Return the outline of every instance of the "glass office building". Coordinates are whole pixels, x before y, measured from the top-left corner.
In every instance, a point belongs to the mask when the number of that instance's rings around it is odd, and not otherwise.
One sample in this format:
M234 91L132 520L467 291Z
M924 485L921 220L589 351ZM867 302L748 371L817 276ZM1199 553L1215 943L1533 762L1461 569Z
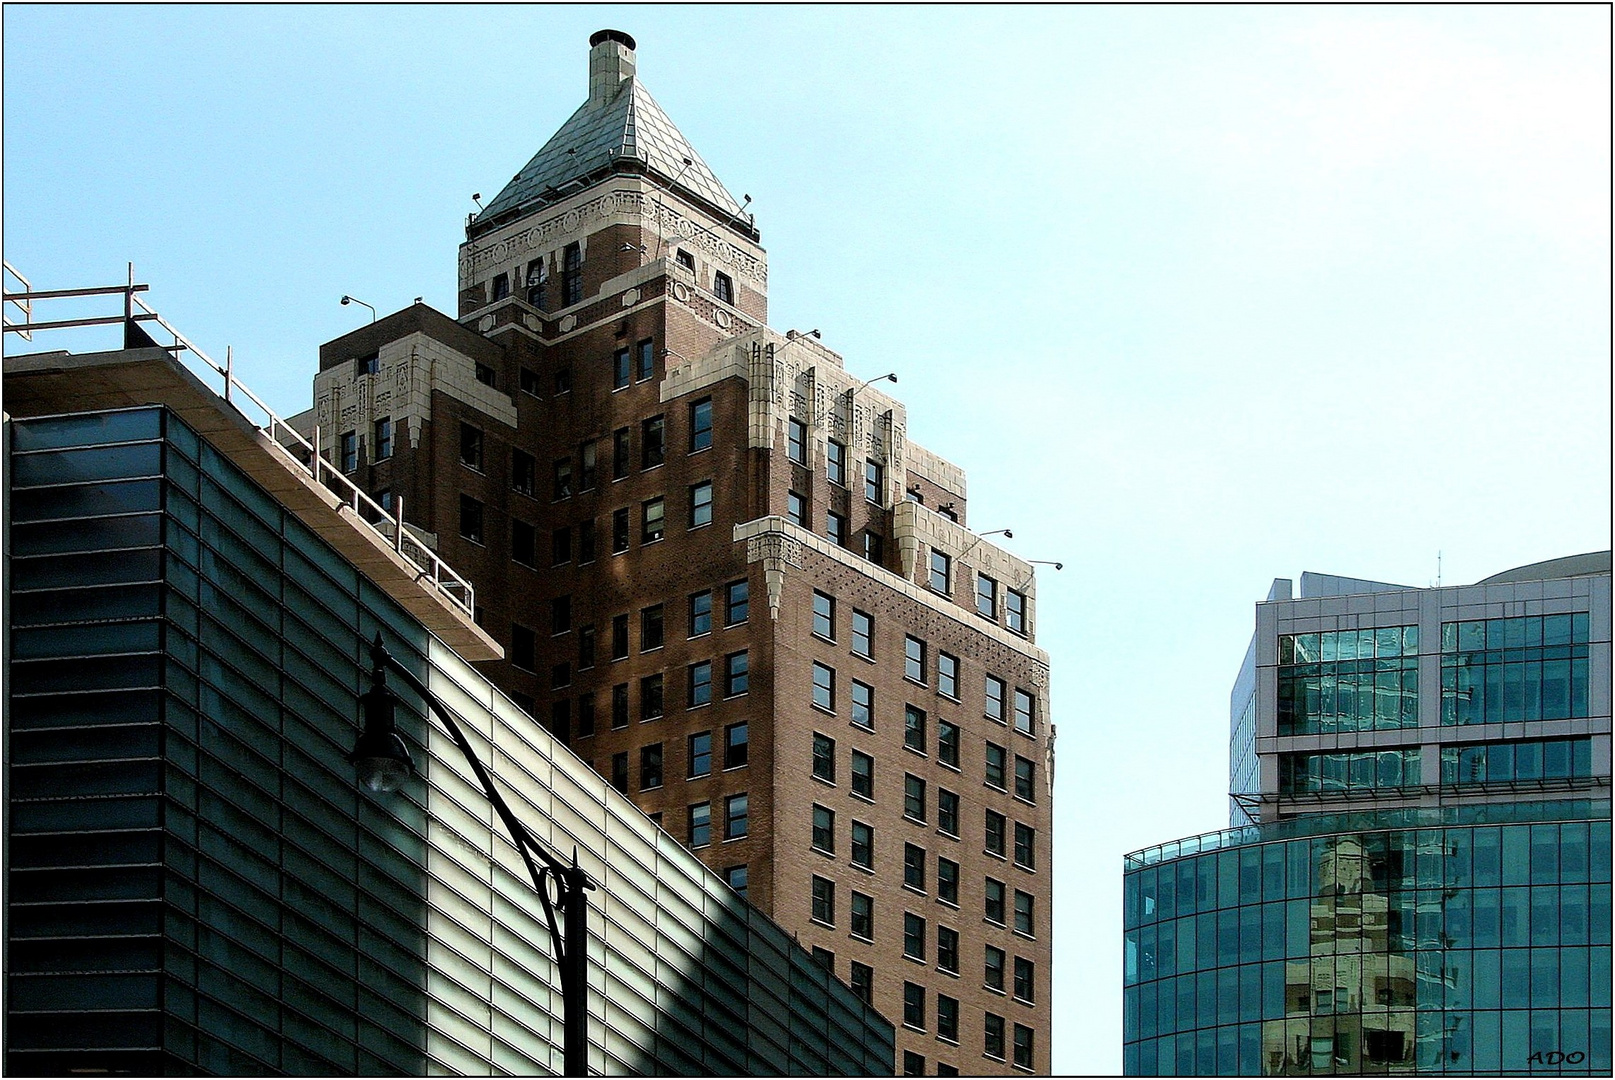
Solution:
M1127 855L1124 871L1124 1070L1131 1075L1353 1075L1399 1073L1609 1075L1611 1067L1610 577L1608 552L1522 567L1471 586L1426 589L1308 573L1296 598L1282 579L1257 608L1257 628L1230 698L1230 829Z
M6 1067L14 1075L92 1071L336 1074L558 1074L562 1059L560 987L542 911L519 857L450 737L407 707L398 716L419 772L398 793L361 793L349 762L375 634L455 713L516 812L542 843L576 857L592 878L588 959L591 1071L607 1074L891 1074L894 1027L507 699L288 507L167 407L138 408L13 419L7 425L7 880Z

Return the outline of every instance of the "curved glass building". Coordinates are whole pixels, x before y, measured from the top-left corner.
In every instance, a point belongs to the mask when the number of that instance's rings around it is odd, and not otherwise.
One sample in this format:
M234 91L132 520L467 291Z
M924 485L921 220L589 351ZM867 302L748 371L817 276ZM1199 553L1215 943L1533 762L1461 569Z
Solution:
M1282 579L1257 610L1257 629L1231 700L1230 828L1129 854L1124 869L1124 1069L1128 1075L1611 1074L1610 557L1605 553L1525 567L1472 586L1421 590L1308 574L1296 599Z

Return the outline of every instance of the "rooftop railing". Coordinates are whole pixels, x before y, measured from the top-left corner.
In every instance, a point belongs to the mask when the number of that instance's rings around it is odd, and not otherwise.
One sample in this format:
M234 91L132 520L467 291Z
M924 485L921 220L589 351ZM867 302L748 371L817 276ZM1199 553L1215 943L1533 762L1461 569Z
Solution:
M182 334L139 296L151 287L135 283L132 263L125 285L37 291L9 262L5 262L6 289L3 295L4 332L31 341L33 332L103 325L124 325L124 347L147 345L167 351L210 386L215 381L222 384L222 399L256 429L266 435L282 464L337 495L340 508L350 511L355 526L379 536L418 571L417 579L427 583L468 617L475 617L474 587L405 526L403 498L395 498L392 510L381 505L319 453L320 432L316 427L313 442L307 440L234 375L233 350L227 347L225 362L221 365ZM122 295L124 313L47 321L33 320L35 301ZM173 338L173 344L158 343L141 324L155 324ZM22 288L12 290L13 280Z

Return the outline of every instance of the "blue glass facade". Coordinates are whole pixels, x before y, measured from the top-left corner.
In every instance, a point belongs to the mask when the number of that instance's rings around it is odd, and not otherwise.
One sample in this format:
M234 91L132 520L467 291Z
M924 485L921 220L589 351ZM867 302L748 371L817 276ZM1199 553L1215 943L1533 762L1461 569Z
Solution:
M410 708L397 715L421 772L395 797L362 795L348 759L369 664L364 645L375 634L460 714L522 817L557 847L574 847L602 888L591 896L591 1068L603 1073L891 1073L894 1028L546 734L274 498L168 410L145 408L9 423L9 602L6 1066L11 1073L94 1071L337 1074L552 1072L560 1069L560 998L538 903L452 747Z
M1202 837L1130 855L1125 872L1124 1068L1129 1075L1293 1075L1403 1073L1606 1075L1611 1071L1611 839L1608 801L1568 801L1313 816Z

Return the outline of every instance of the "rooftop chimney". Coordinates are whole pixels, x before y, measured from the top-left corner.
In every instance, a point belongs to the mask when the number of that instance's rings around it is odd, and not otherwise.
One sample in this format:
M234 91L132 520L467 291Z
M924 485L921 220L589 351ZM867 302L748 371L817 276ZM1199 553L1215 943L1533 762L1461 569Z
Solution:
M589 104L598 108L614 99L623 81L635 75L635 40L628 34L619 30L603 29L594 33L589 40L591 48L589 59Z

